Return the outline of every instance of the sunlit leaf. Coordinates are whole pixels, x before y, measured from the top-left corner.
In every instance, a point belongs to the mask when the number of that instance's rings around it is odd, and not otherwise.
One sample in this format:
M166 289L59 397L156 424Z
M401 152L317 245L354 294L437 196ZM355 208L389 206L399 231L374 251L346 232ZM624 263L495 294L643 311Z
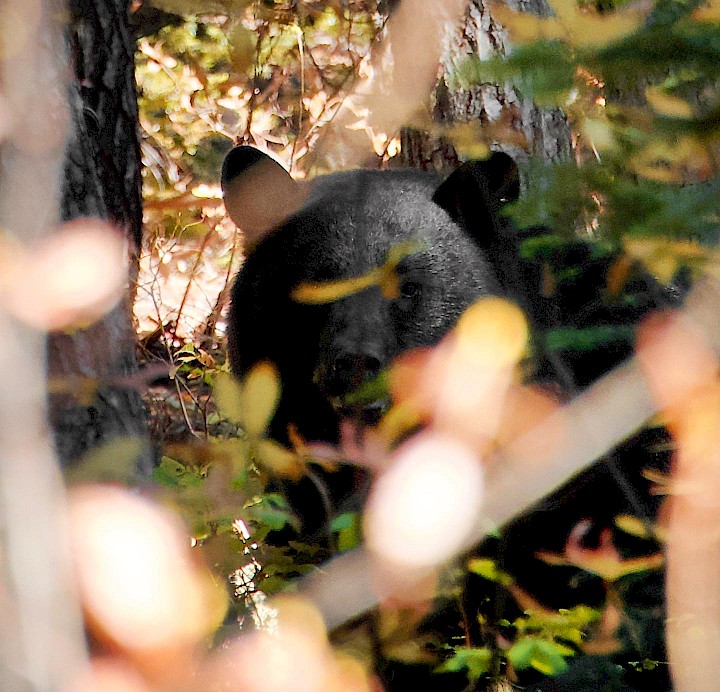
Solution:
M642 262L655 277L664 284L668 284L675 276L680 268L686 266L697 269L705 263L708 258L708 250L694 241L680 240L670 240L662 238L651 238L629 237L624 240L624 248L629 255Z
M377 267L359 277L323 282L304 282L295 287L291 293L293 300L306 304L323 304L333 302L352 295L375 285L379 285L386 299L396 299L399 292L399 278L397 274L397 265L407 256L419 251L422 246L417 241L411 240L395 244L389 251L385 262L381 267Z
M243 389L240 383L228 374L220 373L215 381L214 390L215 400L221 413L227 418L237 424L241 426L244 414L243 405Z
M648 102L655 111L662 115L679 118L690 118L693 114L693 107L686 101L677 97L669 95L658 88L648 88L645 93Z
M491 5L493 17L507 29L513 43L521 43L543 39L558 39L563 38L566 29L555 19L545 19L526 13L515 12L506 5L496 2Z
M551 0L551 5L557 16L548 18L535 17L526 13L518 13L499 3L492 3L492 14L508 31L513 42L518 43L535 40L563 39L572 45L580 47L603 47L631 33L638 28L644 19L646 12L631 8L601 15L580 7L575 0Z
M471 123L458 123L454 124L448 129L447 134L453 145L460 154L467 159L484 159L488 157L490 153L489 145L483 140L483 134L481 129L486 123L475 122Z
M695 21L706 22L720 22L720 0L706 0L702 5L693 12L692 17Z
M606 152L611 151L617 148L617 141L614 135L612 127L607 120L598 118L587 118L582 121L582 132L594 149L600 152Z
M382 438L390 444L398 441L404 438L407 433L417 428L423 421L425 417L422 413L418 412L415 407L406 403L393 405L379 423L379 431Z
M630 275L634 260L627 253L619 255L612 264L607 274L606 283L609 294L615 296L620 295Z
M513 580L511 576L499 569L495 561L487 558L473 558L468 563L468 567L469 571L493 582L499 583L506 586L512 583Z
M395 244L389 251L385 262L380 269L380 274L378 282L384 297L389 300L394 300L398 298L400 290L400 278L397 271L397 266L404 258L421 250L422 246L418 241L410 240Z
M478 300L465 311L459 320L456 331L458 346L461 351L468 354L468 361L479 365L492 363L496 367L501 367L518 361L526 350L529 331L527 322L523 312L517 305L501 298L490 297Z
M360 277L324 282L308 282L302 283L295 287L291 293L292 299L300 303L316 305L330 303L352 295L379 283L381 276L379 269L374 269Z
M253 367L244 379L242 387L242 398L243 410L241 419L247 433L252 437L259 437L265 432L276 410L280 397L280 384L276 369L269 362L260 362Z
M566 39L572 44L579 47L590 47L597 48L605 46L624 37L637 29L645 18L645 13L633 9L629 9L598 17L579 12L569 24L569 34ZM573 5L577 6L576 1L572 0Z
M654 531L649 531L646 523L638 517L630 515L620 515L615 518L615 525L624 532L640 538L655 538L655 534Z

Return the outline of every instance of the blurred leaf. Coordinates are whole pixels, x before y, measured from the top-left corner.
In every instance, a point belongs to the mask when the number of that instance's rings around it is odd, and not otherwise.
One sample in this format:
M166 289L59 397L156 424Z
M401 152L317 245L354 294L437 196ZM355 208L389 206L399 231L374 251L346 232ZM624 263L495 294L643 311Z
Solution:
M601 325L596 327L580 328L572 327L551 329L545 335L546 348L550 351L569 351L582 352L604 347L613 342L623 342L632 343L634 335L634 328L626 325Z
M410 240L399 243L391 248L383 265L373 269L358 277L322 282L304 282L296 286L291 293L293 300L305 304L324 304L336 301L359 292L375 285L380 286L384 296L388 299L393 299L397 297L399 290L399 278L397 274L397 265L407 256L421 250L422 246L418 241Z
M265 439L260 439L254 443L253 447L259 462L274 473L280 476L298 480L304 475L305 469L305 464L296 453L284 447L273 440Z
M248 435L252 437L258 437L263 435L273 416L280 398L280 384L277 372L274 366L267 362L260 362L253 367L244 378L242 385L242 401L243 411L241 420Z
M388 398L388 377L387 372L383 371L370 380L363 383L355 389L342 397L343 403L349 406L357 406L383 400Z
M541 41L518 47L508 56L503 58L497 57L486 60L471 57L460 68L457 77L462 85L474 84L510 82L518 88L525 97L533 99L541 105L559 105L564 103L574 83L576 66L569 48L565 44L555 41ZM530 15L525 14L520 16L537 21L542 21Z
M374 269L366 274L355 278L324 282L304 282L295 287L291 293L292 299L300 303L315 305L330 303L362 291L371 286L377 285L380 279L380 273L378 269Z
M564 555L545 552L536 553L537 558L549 564L557 566L574 566L601 577L605 582L613 582L627 575L663 568L664 563L664 556L660 553L634 558L623 559L613 542L612 534L609 530L605 530L601 533L599 546L595 548L585 547L582 543L582 538L589 525L589 521L583 521L578 523L571 533L566 545Z
M495 561L491 559L483 558L474 558L469 561L468 566L469 571L482 577L490 581L498 583L507 586L513 582L512 577L508 574L499 569Z
M153 471L153 480L157 483L167 488L171 488L200 487L204 481L204 476L197 467L188 466L177 461L168 456L163 456L159 464Z
M489 146L484 140L484 132L481 123L475 122L473 123L461 123L453 124L447 131L447 135L455 148L462 157L467 160L480 159L486 159L490 154Z
M646 522L635 516L629 515L621 515L616 517L614 522L617 527L626 533L641 538L655 539L654 532L649 532L647 528Z
M299 527L297 518L293 512L284 496L274 493L262 494L260 501L253 504L249 507L245 509L244 513L248 519L256 522L267 527L271 530L282 530L288 525L298 531Z
M646 89L645 94L648 102L655 111L665 116L680 118L690 118L693 114L692 106L686 101L680 98L665 93L660 89L656 87Z
M231 52L230 59L234 72L238 74L249 73L254 65L256 57L258 37L256 33L251 31L239 23L235 23L228 35L228 40L231 46Z
M606 152L616 150L618 146L618 142L613 130L612 124L606 119L602 118L585 118L582 122L582 133L591 144L593 148L600 152Z
M247 374L240 384L229 374L221 373L215 378L214 391L215 399L222 414L234 423L241 425L249 437L254 438L261 437L271 421L280 398L280 383L275 367L267 362L258 362Z
M716 22L720 22L720 0L705 0L699 8L695 9L692 16L694 20L699 21Z
M490 671L493 659L493 652L488 648L457 647L454 650L453 656L444 662L437 670L437 672L448 672L453 673L466 672L469 681L473 683L478 681L480 677Z
M222 373L215 379L214 394L215 400L220 411L224 416L236 424L241 425L244 412L243 405L243 390L242 386L232 375Z
M646 13L634 7L600 15L587 7L581 8L575 0L549 0L556 17L544 18L513 11L505 5L495 2L491 4L492 14L508 31L513 42L520 43L538 39L563 39L573 46L582 47L601 47L611 43L633 32L641 25Z
M339 551L342 552L356 548L360 545L362 538L361 525L360 518L357 512L346 512L334 518L331 524L331 531L337 534L337 546Z
M118 482L125 484L131 484L137 481L137 463L140 456L146 449L146 441L137 437L117 437L108 442L85 453L76 464L65 472L66 481L71 484L84 483Z
M557 675L566 671L567 667L566 657L574 655L574 650L560 643L530 636L526 636L517 640L507 652L508 659L516 669L525 669L531 667L546 675Z
M681 267L689 267L697 271L709 259L709 251L694 241L680 240L669 240L661 238L627 238L624 242L624 248L629 255L642 262L655 277L664 284L668 284L674 279Z

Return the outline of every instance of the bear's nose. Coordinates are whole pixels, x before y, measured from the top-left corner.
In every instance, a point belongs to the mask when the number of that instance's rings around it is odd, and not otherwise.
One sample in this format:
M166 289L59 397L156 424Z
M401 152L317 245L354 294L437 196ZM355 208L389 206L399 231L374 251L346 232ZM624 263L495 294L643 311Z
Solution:
M329 393L334 396L342 396L355 390L363 384L377 377L382 369L382 364L379 357L366 353L341 351L332 359L330 370Z

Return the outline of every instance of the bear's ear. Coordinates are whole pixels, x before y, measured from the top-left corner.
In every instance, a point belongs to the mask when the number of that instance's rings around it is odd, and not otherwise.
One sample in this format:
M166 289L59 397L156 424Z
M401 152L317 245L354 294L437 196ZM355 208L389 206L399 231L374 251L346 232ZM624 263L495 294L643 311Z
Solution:
M488 159L468 162L455 171L438 187L432 200L447 211L453 219L475 238L483 248L494 242L503 225L498 214L503 204L514 201L518 198L520 190L519 172L515 162L507 153L495 152Z
M234 223L244 231L247 243L251 246L255 244L301 207L306 195L305 186L295 181L279 162L267 154L253 147L247 146L234 147L227 155L222 166L221 183L226 210Z

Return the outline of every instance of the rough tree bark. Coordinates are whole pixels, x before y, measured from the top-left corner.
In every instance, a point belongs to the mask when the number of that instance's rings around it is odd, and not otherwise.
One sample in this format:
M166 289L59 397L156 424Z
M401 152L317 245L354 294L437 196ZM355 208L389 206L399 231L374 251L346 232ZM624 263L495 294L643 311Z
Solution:
M69 100L74 128L68 148L61 206L62 221L91 216L110 220L125 233L129 241L130 276L134 278L137 256L141 238L142 210L137 104L134 75L135 40L130 28L127 0L69 0L70 21L69 42L75 77L70 86ZM51 397L51 414L59 455L63 464L71 464L89 450L120 436L146 439L145 416L138 391L131 386L131 377L137 370L134 333L129 297L103 319L87 329L50 335L49 344L49 369L55 392ZM141 472L148 473L152 462L149 446L145 443L136 461Z
M522 97L509 85L500 86L492 84L474 85L466 89L454 85L453 75L464 60L472 56L483 59L508 53L509 44L506 32L492 17L488 0L471 0L461 27L446 37L446 48L442 63L442 74L435 93L433 112L433 119L443 125L469 122L492 123L508 117L514 129L522 133L527 143L527 150L500 146L521 161L529 156L539 157L547 161L567 160L571 155L570 131L564 115L559 109L540 108L529 100ZM448 170L457 167L459 160L454 148L445 138L433 136L421 131L405 128L401 134L403 165L425 169ZM551 12L546 0L507 0L510 8L548 17Z

